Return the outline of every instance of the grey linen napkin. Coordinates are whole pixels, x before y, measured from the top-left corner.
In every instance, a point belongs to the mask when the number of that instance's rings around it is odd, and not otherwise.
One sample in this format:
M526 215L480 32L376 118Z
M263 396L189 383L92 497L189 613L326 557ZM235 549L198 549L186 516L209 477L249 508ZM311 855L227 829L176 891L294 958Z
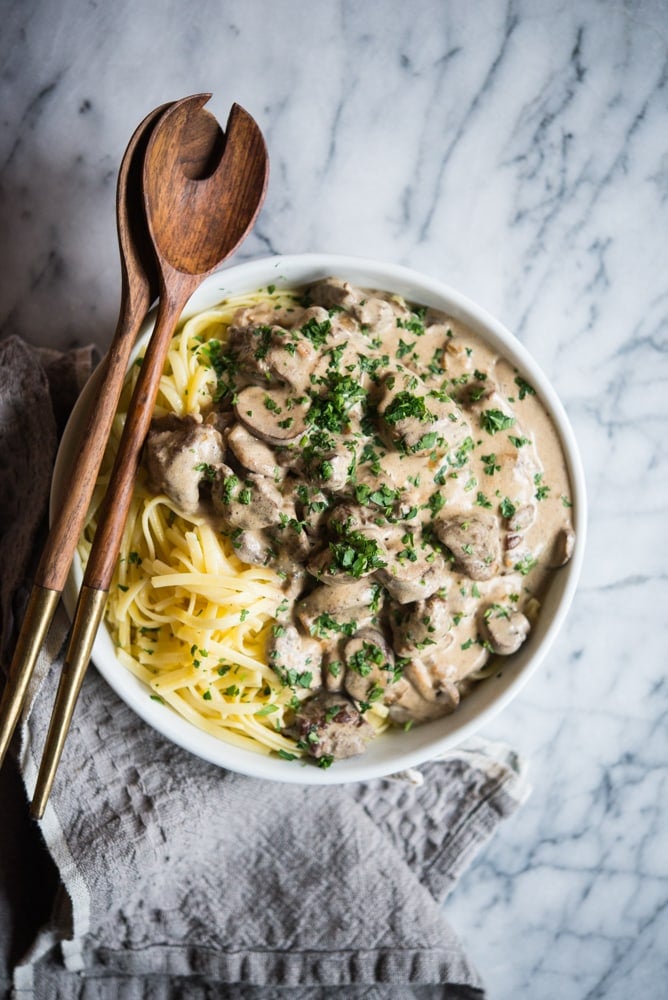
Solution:
M498 826L529 794L521 763L509 748L480 741L398 778L327 788L275 784L236 775L199 760L153 732L122 703L94 670L88 671L41 832L61 878L51 915L13 972L14 995L83 1000L207 998L324 998L483 997L482 983L444 917L442 903L465 868ZM25 603L34 550L39 543L55 449L62 422L92 361L90 352L41 356L15 337L0 343L0 494L2 581L0 601L4 663L10 653L10 636ZM68 622L60 610L40 661L16 749L28 797L32 792L56 688Z

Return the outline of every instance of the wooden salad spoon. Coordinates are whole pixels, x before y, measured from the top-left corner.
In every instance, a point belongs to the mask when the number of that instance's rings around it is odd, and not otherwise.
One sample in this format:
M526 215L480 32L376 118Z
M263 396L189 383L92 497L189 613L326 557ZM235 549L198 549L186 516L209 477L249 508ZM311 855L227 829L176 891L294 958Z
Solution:
M0 705L0 767L20 716L37 659L65 585L78 540L81 535L128 365L130 354L140 326L159 291L158 271L145 222L142 189L143 162L149 138L157 122L169 104L153 110L135 130L124 155L118 175L116 198L116 212L122 276L121 304L116 329L111 346L103 362L103 373L95 406L91 408L69 478L71 486L53 522L37 570Z
M149 427L171 338L186 303L202 281L234 252L251 228L263 202L268 178L268 157L262 134L253 119L237 104L232 105L224 135L213 117L202 108L211 95L201 94L176 102L162 115L150 139L145 156L143 174L145 212L159 271L160 297L156 324L143 358L85 572L31 808L34 817L42 817L107 598L127 518L142 447ZM208 142L209 154L202 170L202 141Z

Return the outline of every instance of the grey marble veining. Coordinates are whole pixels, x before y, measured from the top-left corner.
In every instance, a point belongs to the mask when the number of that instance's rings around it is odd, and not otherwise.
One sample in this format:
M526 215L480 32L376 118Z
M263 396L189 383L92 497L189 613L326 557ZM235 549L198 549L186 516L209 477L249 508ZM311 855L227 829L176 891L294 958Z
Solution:
M149 109L166 100L205 89L214 93L210 107L223 122L234 99L254 114L267 138L272 168L266 207L239 257L307 250L351 252L404 263L446 280L496 314L533 352L561 395L581 446L591 503L587 559L580 589L566 627L544 666L523 693L484 733L515 744L531 760L532 797L465 877L447 907L493 997L627 998L664 996L668 964L668 854L666 616L668 237L668 4L664 1L402 2L398 0L159 3L10 2L4 4L1 48L2 128L0 135L0 330L41 344L108 343L115 324L120 280L113 218L116 171L132 129Z

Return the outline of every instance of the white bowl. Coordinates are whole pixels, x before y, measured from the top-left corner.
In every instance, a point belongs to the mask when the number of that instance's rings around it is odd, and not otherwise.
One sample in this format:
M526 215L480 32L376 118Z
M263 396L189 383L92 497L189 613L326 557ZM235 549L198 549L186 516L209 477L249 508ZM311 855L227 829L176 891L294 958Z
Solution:
M557 427L566 459L571 482L576 539L574 555L568 564L555 573L535 627L519 652L503 662L496 673L481 683L462 702L454 714L407 731L397 728L372 741L363 755L338 762L328 770L241 749L206 734L165 706L151 699L149 689L117 661L110 636L104 627L100 629L93 650L93 663L115 692L150 726L180 746L206 760L236 772L267 779L297 783L328 785L384 776L424 762L451 749L482 728L515 697L544 660L565 619L575 591L582 564L586 529L586 497L583 471L572 429L555 391L532 357L504 326L471 301L439 281L400 266L348 256L321 254L303 254L260 259L224 269L207 278L188 304L185 316L194 314L226 297L275 284L278 288L304 285L329 275L337 275L359 286L394 291L412 302L437 308L468 325L515 365L534 386ZM57 456L51 499L52 509L56 508L69 479L69 472L85 415L95 396L99 368L86 386L71 415ZM64 596L68 613L72 614L83 575L80 561L76 557ZM147 337L153 324L150 317L142 333Z

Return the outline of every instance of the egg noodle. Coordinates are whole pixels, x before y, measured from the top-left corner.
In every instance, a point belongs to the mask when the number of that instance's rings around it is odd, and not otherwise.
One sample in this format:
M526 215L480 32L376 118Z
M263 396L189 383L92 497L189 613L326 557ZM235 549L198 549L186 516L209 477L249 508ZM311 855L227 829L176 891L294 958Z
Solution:
M144 469L140 469L105 612L106 622L114 642L118 660L151 689L151 697L172 707L177 713L207 733L244 748L292 759L303 754L293 739L282 735L285 712L308 691L296 691L282 683L267 662L266 650L271 631L288 611L285 575L269 567L246 565L236 555L231 541L204 516L184 515L167 496L152 493ZM212 340L224 342L235 312L270 296L277 308L291 309L297 295L270 290L231 298L188 319L173 337L160 386L154 417L207 413L214 403L217 380L203 347ZM96 516L105 492L142 356L129 371L79 549L82 562L86 563L96 526ZM367 716L377 731L387 726L383 706L374 706Z

